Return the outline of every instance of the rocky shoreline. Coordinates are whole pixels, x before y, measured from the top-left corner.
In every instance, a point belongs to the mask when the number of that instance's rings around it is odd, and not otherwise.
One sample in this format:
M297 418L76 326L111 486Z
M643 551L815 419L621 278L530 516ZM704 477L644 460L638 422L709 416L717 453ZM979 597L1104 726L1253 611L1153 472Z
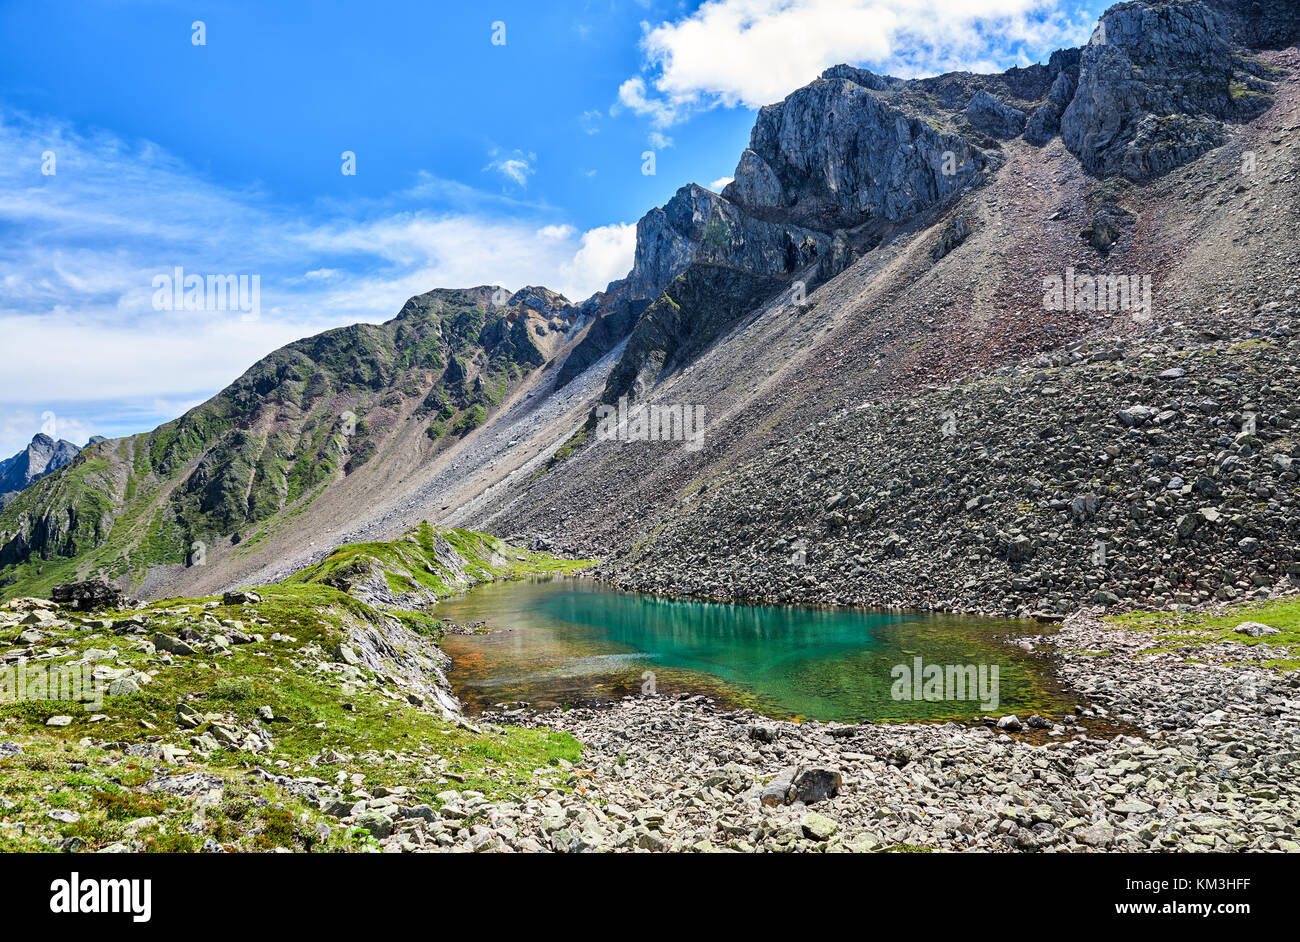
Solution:
M1049 657L1081 703L1068 715L986 717L967 723L853 725L781 721L723 708L702 695L645 696L546 712L512 709L465 719L414 693L407 654L365 643L371 628L352 624L332 656L299 609L292 617L296 636L268 632L282 617L269 599L245 592L204 613L243 612L241 622L223 621L227 643L180 623L195 618L191 605L114 620L57 614L50 603L22 599L6 619L22 630L14 655L57 660L70 654L131 689L112 687L99 716L45 716L40 703L0 724L0 763L18 774L0 782L0 839L61 850L324 850L407 852L1261 851L1300 851L1300 675L1288 672L1297 632L1253 623L1222 607L1209 628L1143 619L1101 620L1098 607L1067 617L1059 631L1027 641ZM265 685L239 679L257 659L280 678L290 666L316 705L306 713ZM403 636L411 652L438 652L431 640L408 630ZM205 694L194 693L192 663L214 677ZM101 634L122 634L115 651L99 650ZM156 630L167 618L178 618L175 637ZM174 719L156 709L176 698Z
M542 787L526 800L488 802L477 792L449 789L439 795L440 808L403 809L400 797L347 808L346 821L381 823L383 851L735 852L998 851L1047 852L1300 851L1296 810L1300 805L1300 677L1272 672L1263 663L1279 655L1279 649L1229 640L1197 646L1194 661L1182 651L1154 651L1149 632L1116 627L1087 610L1067 619L1060 632L1040 642L1055 648L1062 674L1089 702L1073 715L961 724L852 725L774 721L748 711L722 711L704 696L632 697L597 708L537 712L510 710L482 716L484 722L562 730L582 742L585 750L562 784Z
M704 698L629 698L606 709L496 713L492 721L564 729L585 744L580 785L572 794L548 793L521 805L497 805L450 846L500 850L841 851L901 850L990 851L1296 851L1300 772L1300 677L1279 675L1260 665L1278 651L1229 641L1196 648L1198 663L1179 652L1138 653L1151 647L1150 634L1111 626L1086 611L1068 619L1059 633L1042 640L1057 649L1062 675L1090 701L1077 717L1049 717L1035 736L1026 721L1021 732L963 724L862 725L778 722L751 713L717 710ZM838 794L786 804L775 800L772 783L797 779L797 769L814 784L838 778ZM417 849L419 843L395 837L394 847ZM1132 727L1132 734L1113 735L1115 722Z

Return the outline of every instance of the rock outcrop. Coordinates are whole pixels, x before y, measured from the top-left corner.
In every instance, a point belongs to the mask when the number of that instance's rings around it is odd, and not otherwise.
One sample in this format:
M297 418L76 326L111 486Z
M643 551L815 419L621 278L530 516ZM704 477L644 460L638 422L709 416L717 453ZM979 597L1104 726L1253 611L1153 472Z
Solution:
M1027 120L1023 138L1030 143L1041 146L1060 133L1060 121L1062 114L1073 98L1077 88L1080 50L1058 50L1051 56L1049 67L1054 75L1046 100Z
M723 195L762 218L779 218L824 231L852 227L871 221L896 221L913 215L980 180L988 165L983 152L964 138L934 129L928 122L891 104L887 92L904 84L846 67L836 67L779 103L761 108L751 135L751 141Z
M1024 112L1006 105L999 101L986 91L981 90L972 97L965 111L968 121L976 128L999 138L1010 138L1019 136L1025 130L1027 117Z
M1224 123L1257 117L1271 102L1269 68L1235 50L1227 20L1208 4L1199 2L1173 3L1138 1L1114 6L1103 15L1089 44L1082 50L1077 91L1059 119L1063 141L1089 171L1101 176L1120 174L1135 180L1162 174L1193 159L1222 142Z
M121 589L100 579L92 579L79 582L52 586L51 591L51 601L76 611L87 611L104 608L121 608L125 603L125 597Z

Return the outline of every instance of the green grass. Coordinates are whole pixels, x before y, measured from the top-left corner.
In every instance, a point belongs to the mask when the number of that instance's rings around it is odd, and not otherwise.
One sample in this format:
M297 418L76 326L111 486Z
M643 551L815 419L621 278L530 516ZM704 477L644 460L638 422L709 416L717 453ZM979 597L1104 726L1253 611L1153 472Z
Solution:
M344 544L319 563L284 580L286 585L322 584L375 570L381 570L391 591L397 594L411 593L420 587L438 598L450 596L480 582L498 579L518 578L530 575L573 572L593 565L595 561L569 560L512 546L488 534L458 529L437 530L424 521L396 541ZM447 549L455 553L448 562Z
M1151 633L1156 644L1145 652L1175 651L1185 647L1230 641L1249 646L1264 645L1288 649L1300 655L1300 597L1295 596L1262 603L1246 603L1221 611L1187 614L1163 612L1133 612L1109 616L1103 620L1121 628ZM1277 634L1254 638L1234 631L1236 625L1252 620L1281 630ZM1269 665L1288 670L1294 659L1285 658L1270 660Z
M491 800L534 794L542 777L550 787L569 788L567 766L579 760L582 746L570 735L543 729L475 730L407 700L403 690L365 668L344 668L337 656L359 628L385 630L394 619L421 637L436 638L443 624L428 611L377 609L316 580L290 581L258 589L264 601L249 606L223 606L217 598L164 600L113 617L140 616L153 631L175 634L204 617L238 621L262 641L165 661L140 649L137 638L84 630L52 631L43 645L64 649L49 665L65 664L92 647L118 649L113 664L152 674L154 679L135 695L106 698L95 714L74 703L31 701L0 703L0 739L22 743L25 752L0 759L0 851L52 851L71 838L91 851L128 838L152 852L196 851L208 837L232 850L343 850L374 844L363 832L348 832L298 795L248 777L249 766L286 769L334 783L340 773L373 787L407 785L410 803L438 804L437 794L449 788L480 791ZM256 728L259 707L272 708L272 750L258 754L218 748L200 767L225 783L223 802L202 812L202 833L192 834L185 828L195 811L184 799L139 788L145 781L184 770L125 752L125 747L162 741L183 748L212 727L206 718L193 730L179 724L176 705L241 729ZM339 547L341 561L362 555L394 563L426 561L449 542L482 576L568 570L583 564L513 548L487 535L465 531L436 532L425 524L397 543ZM78 821L64 824L47 817L52 807L80 814ZM46 720L57 713L74 717L68 727L47 727ZM117 744L110 750L80 744L86 739ZM319 762L332 749L344 757L338 762Z

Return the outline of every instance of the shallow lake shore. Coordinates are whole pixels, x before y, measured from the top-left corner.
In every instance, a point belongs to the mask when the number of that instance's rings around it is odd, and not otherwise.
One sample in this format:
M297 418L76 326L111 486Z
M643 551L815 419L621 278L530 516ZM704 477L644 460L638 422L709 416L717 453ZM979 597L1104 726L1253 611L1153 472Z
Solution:
M497 714L496 719L517 726L532 723L570 732L586 745L581 766L590 781L578 793L547 795L520 806L500 806L466 837L481 849L768 851L901 849L1058 851L1297 850L1300 679L1241 664L1267 660L1270 649L1230 642L1199 647L1195 664L1176 651L1133 657L1152 643L1149 634L1114 627L1081 612L1053 636L1064 676L1091 701L1074 723L1048 722L1051 728L1013 732L957 724L861 725L779 722L748 713L717 710L702 698L631 697L607 709ZM837 795L812 800L826 776L805 775L810 800L783 804L779 786L792 770L823 770L841 780ZM1133 734L1112 734L1115 722L1129 725Z

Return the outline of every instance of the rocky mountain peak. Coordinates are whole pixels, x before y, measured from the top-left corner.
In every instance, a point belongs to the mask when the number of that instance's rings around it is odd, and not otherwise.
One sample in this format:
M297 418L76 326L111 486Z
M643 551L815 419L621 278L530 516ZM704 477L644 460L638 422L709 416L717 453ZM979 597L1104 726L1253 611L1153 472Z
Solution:
M510 296L506 306L510 308L525 309L547 318L563 318L570 321L575 314L576 308L564 295L542 286L525 286Z
M65 440L56 440L44 432L36 434L26 448L13 456L0 462L0 507L4 507L22 490L38 480L70 462L81 450L76 444Z
M723 195L766 219L777 213L790 221L824 231L855 226L871 220L899 221L978 181L989 165L982 151L961 137L935 128L932 124L895 106L886 93L901 87L903 83L848 66L838 66L782 101L760 109L747 149Z
M1081 51L1078 87L1060 119L1063 141L1088 171L1100 176L1122 175L1134 180L1162 174L1223 143L1225 122L1248 120L1263 112L1272 101L1271 68L1235 49L1228 20L1211 4L1197 1L1175 3L1135 0L1109 8L1102 16L1089 43Z

